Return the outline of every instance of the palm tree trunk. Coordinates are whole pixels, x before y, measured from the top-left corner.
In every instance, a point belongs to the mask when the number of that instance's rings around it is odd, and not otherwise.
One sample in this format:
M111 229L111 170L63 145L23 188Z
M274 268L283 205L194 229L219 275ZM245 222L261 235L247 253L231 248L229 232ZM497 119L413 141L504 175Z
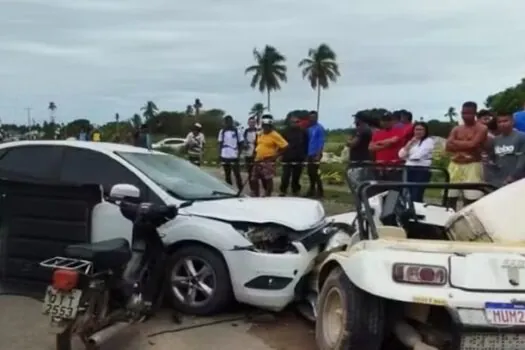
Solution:
M270 107L270 103L271 97L270 89L268 89L267 92L267 109L269 113L271 109Z
M321 88L321 87L318 83L317 90L317 112L319 115L320 104Z

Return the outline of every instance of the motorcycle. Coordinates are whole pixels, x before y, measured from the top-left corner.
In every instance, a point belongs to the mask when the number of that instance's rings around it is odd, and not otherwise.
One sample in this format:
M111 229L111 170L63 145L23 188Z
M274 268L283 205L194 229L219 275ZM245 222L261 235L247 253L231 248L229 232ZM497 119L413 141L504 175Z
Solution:
M97 349L110 338L131 325L144 321L154 314L162 299L163 283L165 274L164 263L167 255L157 228L177 216L179 210L174 206L157 205L150 203L140 203L138 189L130 185L120 184L114 186L106 200L119 206L121 214L133 223L131 245L126 238L119 238L93 243L73 245L66 247L64 256L58 256L41 262L40 266L53 270L51 283L46 290L43 306L43 313L49 315L52 328L56 336L56 350L71 350L73 337L78 335L88 350Z

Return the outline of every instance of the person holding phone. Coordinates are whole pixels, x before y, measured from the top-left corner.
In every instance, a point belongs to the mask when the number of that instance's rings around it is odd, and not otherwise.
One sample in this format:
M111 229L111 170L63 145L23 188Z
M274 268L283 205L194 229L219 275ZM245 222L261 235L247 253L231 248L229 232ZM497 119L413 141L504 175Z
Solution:
M407 144L399 150L399 157L405 161L405 165L412 167L407 172L407 181L410 182L426 183L430 181L431 173L428 167L431 166L432 160L432 156L435 144L433 139L429 135L428 125L423 122L415 122L413 130L413 136ZM423 202L424 192L424 188L411 188L411 196L413 201L419 202Z

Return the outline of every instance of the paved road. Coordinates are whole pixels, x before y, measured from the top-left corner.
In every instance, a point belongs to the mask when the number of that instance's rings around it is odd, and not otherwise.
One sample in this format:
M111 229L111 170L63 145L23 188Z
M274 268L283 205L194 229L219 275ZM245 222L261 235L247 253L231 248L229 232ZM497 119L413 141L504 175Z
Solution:
M312 327L296 316L291 312L285 312L275 317L268 315L258 316L250 321L245 318L242 313L233 314L210 318L186 317L181 324L175 324L166 311L148 322L124 332L112 341L107 343L101 350L169 350L177 349L190 350L200 350L204 349L215 350L315 350ZM13 296L0 296L0 350L54 350L54 337L47 332L47 318L40 313L41 307L40 302L28 298ZM210 323L217 322L217 324L205 326L188 330L179 330L182 328ZM169 331L164 334L152 337L147 336L161 331ZM81 345L77 343L74 350L84 349Z

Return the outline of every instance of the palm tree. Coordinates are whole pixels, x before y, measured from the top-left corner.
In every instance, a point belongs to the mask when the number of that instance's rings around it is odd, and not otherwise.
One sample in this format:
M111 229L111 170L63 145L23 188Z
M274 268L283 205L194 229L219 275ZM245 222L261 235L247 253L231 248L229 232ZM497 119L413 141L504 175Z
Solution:
M256 119L256 125L259 125L261 117L266 109L266 107L262 104L264 103L255 103L252 107L249 113L250 117L255 117Z
M193 113L193 106L191 105L187 105L186 110L185 112L187 116L191 116Z
M117 113L115 114L116 128L116 134L118 138L120 136L119 123L120 117L119 113Z
M271 91L280 90L282 82L287 82L287 68L284 63L286 59L275 47L266 45L262 51L258 51L255 47L253 54L256 64L248 67L245 70L245 74L252 74L250 86L255 89L256 88L262 93L267 92L267 108L269 112L270 110Z
M457 117L457 113L454 107L449 107L447 111L444 115L445 117L449 118L449 120L451 124L455 124L456 123L455 118Z
M319 112L320 104L321 89L328 89L330 82L335 82L340 75L339 68L336 59L336 54L327 44L323 43L317 48L308 50L308 57L299 62L299 67L302 68L302 72L303 78L309 79L308 80L312 89L317 89L317 112Z
M48 109L50 112L50 122L53 123L55 122L55 118L54 113L57 108L56 104L52 101L50 103L49 101Z
M195 118L195 122L197 122L200 112L201 109L203 105L202 104L200 100L201 99L196 98L192 107L195 112L194 114Z
M158 108L155 104L155 103L151 101L147 101L147 102L141 109L142 112L143 110L143 115L146 120L147 121L151 120L156 114L158 110Z

